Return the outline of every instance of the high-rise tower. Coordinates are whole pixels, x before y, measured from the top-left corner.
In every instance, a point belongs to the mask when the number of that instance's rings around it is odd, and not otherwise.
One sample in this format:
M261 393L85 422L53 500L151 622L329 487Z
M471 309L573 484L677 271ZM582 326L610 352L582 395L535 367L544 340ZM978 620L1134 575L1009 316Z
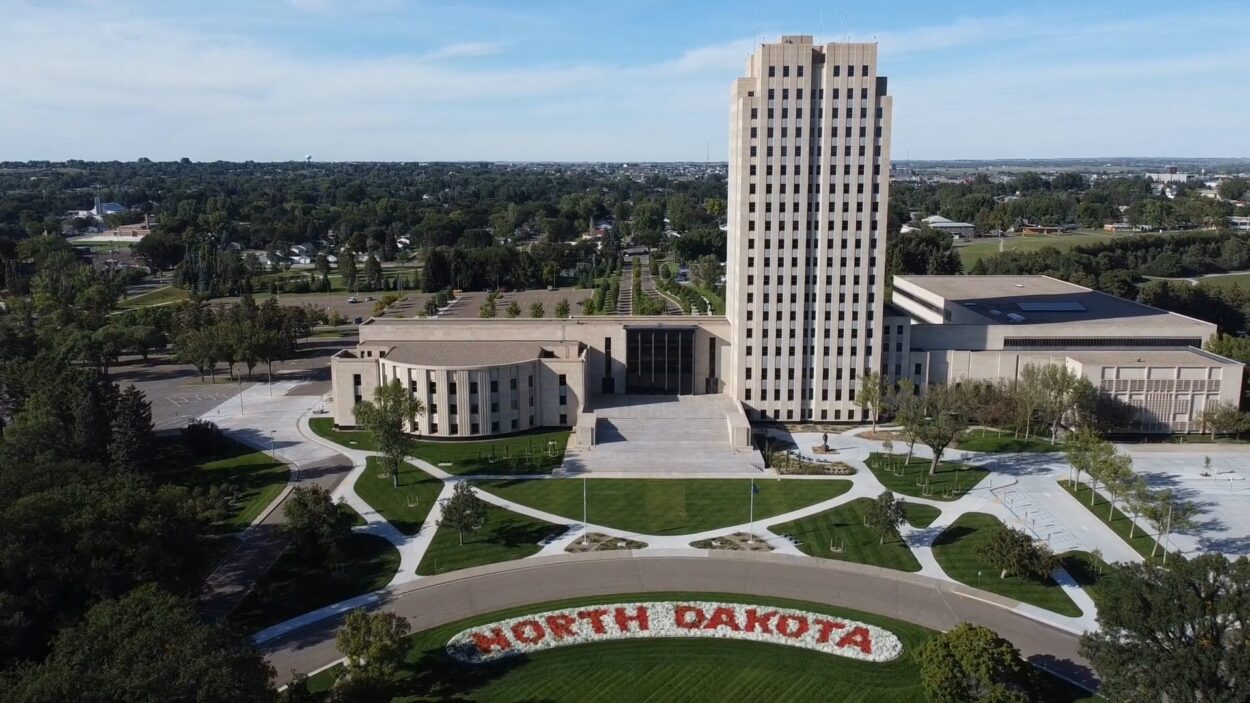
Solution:
M796 421L861 420L854 398L864 372L880 370L885 276L885 245L890 163L891 103L884 78L877 75L877 45L840 43L815 46L810 36L783 36L779 43L763 44L748 60L746 77L737 79L732 90L728 198L727 314L732 326L731 394L751 409L752 417Z

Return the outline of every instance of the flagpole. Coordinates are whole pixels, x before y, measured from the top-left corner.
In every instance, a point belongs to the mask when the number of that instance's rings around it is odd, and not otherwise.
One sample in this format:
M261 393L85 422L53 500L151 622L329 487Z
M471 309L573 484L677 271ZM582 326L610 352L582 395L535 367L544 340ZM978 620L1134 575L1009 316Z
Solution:
M753 544L754 533L753 528L753 506L755 490L754 487L754 480L752 476L750 480L749 501L749 544Z
M586 477L583 477L583 541L585 541L588 533L588 524L587 517L588 513L587 508L587 481Z

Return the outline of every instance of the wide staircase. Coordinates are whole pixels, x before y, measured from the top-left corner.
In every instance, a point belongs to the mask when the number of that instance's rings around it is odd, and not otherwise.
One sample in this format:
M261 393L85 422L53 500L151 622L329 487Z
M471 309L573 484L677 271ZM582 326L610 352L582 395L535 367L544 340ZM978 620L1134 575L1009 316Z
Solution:
M756 451L734 451L731 445L726 415L734 411L731 399L721 395L675 396L642 395L596 396L592 410L597 418L595 447L569 450L565 462L566 472L623 472L657 474L680 473L716 473L731 474L758 473L763 460Z

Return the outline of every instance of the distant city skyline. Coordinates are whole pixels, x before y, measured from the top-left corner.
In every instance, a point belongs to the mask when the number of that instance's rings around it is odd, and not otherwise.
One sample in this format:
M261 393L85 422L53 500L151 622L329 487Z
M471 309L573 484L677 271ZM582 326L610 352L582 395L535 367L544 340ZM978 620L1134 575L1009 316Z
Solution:
M439 4L398 0L294 0L257 3L228 0L217 3L0 0L6 21L0 25L0 160L65 159L243 160L406 161L726 161L730 86L757 45L785 34L814 34L817 41L875 41L898 108L893 137L894 160L1098 157L1250 157L1250 94L1243 90L1250 51L1234 29L1250 22L1250 5L1217 2L1190 9L1159 1L1084 3L1061 0L1042 7L1006 10L991 2L781 3L763 11L757 3L669 4L638 0L610 4L562 2Z

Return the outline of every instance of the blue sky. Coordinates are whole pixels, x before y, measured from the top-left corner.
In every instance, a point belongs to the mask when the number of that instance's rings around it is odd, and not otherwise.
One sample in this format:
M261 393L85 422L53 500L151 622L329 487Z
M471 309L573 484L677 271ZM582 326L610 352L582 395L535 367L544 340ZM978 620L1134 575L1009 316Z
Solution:
M877 41L895 103L895 159L1099 156L1250 156L1250 2L1120 2L1000 2L888 0L837 3L778 0L767 2L595 1L221 0L197 2L125 0L0 0L0 160L171 158L285 160L312 154L317 160L680 160L725 159L729 87L756 42L785 34L814 34L818 41Z

